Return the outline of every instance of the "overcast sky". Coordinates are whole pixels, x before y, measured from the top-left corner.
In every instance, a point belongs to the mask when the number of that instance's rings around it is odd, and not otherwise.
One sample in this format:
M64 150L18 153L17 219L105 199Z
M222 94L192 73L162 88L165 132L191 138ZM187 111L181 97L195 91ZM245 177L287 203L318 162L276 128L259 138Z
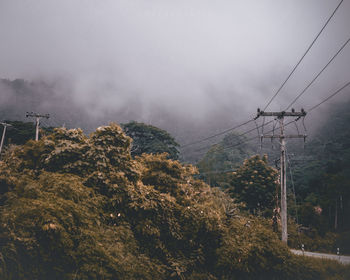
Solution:
M190 122L203 120L210 116L224 119L217 129L227 128L231 120L240 120L253 116L258 106L263 107L291 70L337 5L338 1L332 0L185 0L0 0L0 77L9 79L22 78L29 80L43 79L64 81L68 85L62 95L70 95L72 101L82 105L94 116L101 118L106 112L123 110L136 111L138 120L158 124L164 114ZM350 0L345 0L333 19L293 77L269 109L280 110L293 99L350 36ZM349 80L350 50L349 45L306 94L296 106L310 107Z

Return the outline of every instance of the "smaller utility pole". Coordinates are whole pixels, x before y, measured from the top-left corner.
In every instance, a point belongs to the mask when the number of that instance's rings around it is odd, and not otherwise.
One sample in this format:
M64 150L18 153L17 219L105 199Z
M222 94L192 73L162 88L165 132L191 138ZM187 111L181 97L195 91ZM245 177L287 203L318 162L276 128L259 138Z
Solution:
M286 143L285 138L306 138L306 135L299 135L301 134L293 135L285 135L284 132L285 127L284 120L285 117L293 117L300 118L306 116L306 113L302 108L300 112L295 112L294 108L289 112L281 111L283 112L265 112L258 109L257 115L255 119L259 118L261 116L275 117L278 119L280 127L280 135L260 135L261 139L264 138L271 138L269 139L279 138L280 142L280 173L281 195L281 216L282 236L281 238L283 242L287 243L288 238L287 227L287 201L286 178Z
M13 125L11 125L6 123L0 123L3 127L3 131L0 145L0 157L1 159L1 154L4 142L6 130L8 126L9 127Z
M35 120L36 126L36 130L35 141L38 141L39 139L39 132L40 118L44 118L48 119L50 117L49 114L42 115L37 113L29 112L31 113L27 112L26 115L26 117L32 117L36 118L36 122Z

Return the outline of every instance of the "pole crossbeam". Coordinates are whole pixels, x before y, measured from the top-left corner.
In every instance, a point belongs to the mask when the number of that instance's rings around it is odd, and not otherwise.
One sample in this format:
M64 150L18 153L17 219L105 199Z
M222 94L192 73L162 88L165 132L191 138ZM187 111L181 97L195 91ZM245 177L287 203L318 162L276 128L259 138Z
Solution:
M305 134L299 134L297 135L285 135L282 137L287 138L304 138L308 136ZM281 138L281 136L279 135L261 135L262 138Z
M296 112L293 108L290 112L283 111L279 112L265 112L258 109L256 119L261 116L266 117L275 117L278 119L280 127L280 135L260 135L261 140L264 138L268 138L272 139L279 138L280 142L280 174L281 196L281 220L282 234L281 238L283 242L287 243L288 239L287 220L287 200L286 177L286 138L302 138L306 139L307 135L298 134L294 135L285 135L284 132L285 128L284 119L286 117L294 117L298 119L306 116L306 113L302 108L300 112Z
M283 117L302 117L306 116L306 113L302 108L300 112L295 112L292 108L292 111L290 112L283 111L279 112L270 112L260 111L260 109L258 109L257 115L256 119L261 116L272 116L280 118Z
M11 127L13 125L5 123L4 122L0 122L0 124L7 127Z
M32 112L27 112L26 115L26 117L30 117L43 118L48 118L46 119L50 118L50 115L48 114L40 114Z

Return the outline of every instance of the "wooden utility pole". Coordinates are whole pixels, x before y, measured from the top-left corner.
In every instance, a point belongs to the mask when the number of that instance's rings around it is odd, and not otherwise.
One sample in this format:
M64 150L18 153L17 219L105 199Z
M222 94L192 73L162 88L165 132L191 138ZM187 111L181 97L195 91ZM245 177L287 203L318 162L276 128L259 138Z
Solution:
M36 122L36 130L35 141L38 141L39 139L39 132L40 118L44 118L48 119L50 117L49 114L42 115L37 113L30 112L29 114L27 111L26 116L27 117L35 117L36 119L35 124Z
M3 127L3 131L0 145L0 157L1 159L1 154L4 142L6 130L8 126L9 127L13 125L11 125L6 123L0 123Z
M265 116L271 117L275 117L278 119L280 127L280 135L260 135L261 139L264 138L271 138L269 139L279 138L280 142L280 174L281 196L281 213L282 241L286 243L288 239L287 222L287 201L286 178L286 143L285 138L306 138L306 135L296 134L298 135L284 135L284 117L294 117L298 118L303 117L307 114L302 108L300 112L295 112L294 108L289 112L281 111L283 112L265 112L258 109L257 116L255 119L259 118L260 116L267 117Z

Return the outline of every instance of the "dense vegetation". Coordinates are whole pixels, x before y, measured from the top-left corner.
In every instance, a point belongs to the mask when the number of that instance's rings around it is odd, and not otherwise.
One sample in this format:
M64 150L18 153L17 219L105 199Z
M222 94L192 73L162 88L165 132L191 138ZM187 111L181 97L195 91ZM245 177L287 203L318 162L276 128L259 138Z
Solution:
M308 228L306 237L304 242L308 243L309 247L317 247L315 240L320 243L321 250L326 251L326 250L335 252L337 247L340 247L341 252L350 254L350 217L350 131L349 127L350 117L349 107L350 103L348 102L334 107L327 119L306 147L304 160L296 161L291 167L295 170L294 175L295 185L297 196L299 222ZM323 245L322 240L327 240L328 246Z
M31 141L22 146L9 148L0 164L0 279L11 279L328 279L332 276L344 279L349 276L349 269L334 263L305 260L291 255L289 251L263 221L243 214L231 198L218 189L211 188L201 181L193 178L196 171L195 167L167 159L165 154L155 155L143 155L134 159L130 155L131 139L124 134L119 126L112 124L98 129L87 138L80 129L55 129L54 133L37 142Z
M239 167L236 171L229 174L227 178L228 184L227 191L232 197L236 197L238 201L242 202L247 210L251 213L255 215L271 218L273 214L272 213L274 208L278 209L278 199L279 187L278 174L277 170L269 166L267 160L267 156L260 157L258 154L244 161L242 166Z
M228 174L231 173L243 163L243 161L253 154L252 148L249 144L245 143L241 145L236 145L244 142L245 138L235 133L230 133L223 138L218 144L212 146L202 159L198 162L197 166L199 170L201 178L208 183L213 186L224 188L229 187L229 178Z
M166 131L156 127L142 123L132 121L122 125L125 134L133 139L131 151L131 156L139 156L145 153L152 154L167 153L169 158L175 160L179 159L179 151L178 149L179 145L171 135Z
M349 125L350 119L349 107L350 102L332 107L328 120L324 120L318 131L310 136L304 151L292 143L288 143L288 151L295 150L295 154L299 155L296 159L288 153L288 207L290 222L290 245L299 248L303 243L308 250L331 252L335 253L338 247L342 253L350 254L350 219L348 219L350 212L350 135ZM245 142L233 134L227 136L219 143L213 146L198 164L201 175L210 185L230 190L230 194L246 205L248 210L266 217L271 214L273 207L271 197L273 193L272 185L263 192L264 180L275 177L261 173L262 182L259 182L258 177L249 179L250 173L258 170L250 160L244 163L244 159L251 155L252 148L247 144L241 145L235 145L236 142ZM259 195L264 196L264 203L269 206L257 212L257 207L251 204L256 204ZM264 152L270 155L270 160L279 157L277 152L266 146ZM240 174L238 178L232 172L237 170L241 173L246 167L246 174ZM251 189L244 184L252 184ZM256 190L261 191L260 195Z
M11 125L7 128L6 132L5 143L3 144L7 145L12 144L21 145L25 144L28 140L36 138L35 137L35 125L33 122L29 122L15 121L5 120L4 122ZM39 137L40 136L49 134L53 132L53 127L40 127ZM0 130L2 134L3 128L0 129Z

